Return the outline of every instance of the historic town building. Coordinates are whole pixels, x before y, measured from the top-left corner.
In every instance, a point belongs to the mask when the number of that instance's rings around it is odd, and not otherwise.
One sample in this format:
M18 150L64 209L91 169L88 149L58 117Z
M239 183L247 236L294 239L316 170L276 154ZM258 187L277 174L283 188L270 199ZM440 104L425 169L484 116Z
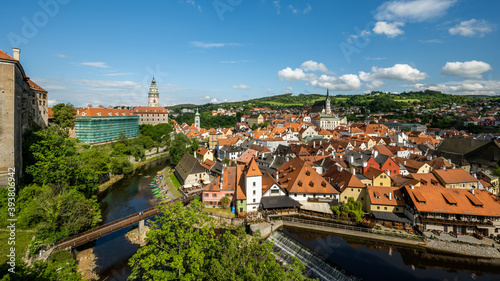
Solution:
M130 110L122 109L89 108L86 109L77 109L77 113L75 119L75 137L81 141L87 143L96 143L116 140L122 132L127 138L139 136L139 117L133 114Z
M163 107L159 107L159 95L157 85L155 80L153 76L148 95L148 106L137 106L132 109L133 114L139 116L139 125L146 124L155 125L164 123L168 123L168 110Z

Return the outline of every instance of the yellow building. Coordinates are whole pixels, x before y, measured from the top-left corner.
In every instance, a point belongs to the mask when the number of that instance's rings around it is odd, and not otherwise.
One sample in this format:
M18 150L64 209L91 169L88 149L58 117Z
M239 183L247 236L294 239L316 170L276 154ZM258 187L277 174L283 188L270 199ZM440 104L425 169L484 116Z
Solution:
M367 185L376 186L382 186L391 187L392 185L391 178L384 172L380 170L370 167L369 167L365 173L362 175L368 179L364 181L367 182Z
M368 186L366 189L368 194L365 206L365 211L370 212L374 211L383 212L404 213L405 206L405 202L400 191L399 187L377 186Z
M197 162L203 163L207 160L215 161L214 160L214 156L212 152L208 149L207 148L199 147L195 154L196 158L199 161Z
M248 124L250 128L255 124L258 125L263 124L265 121L263 116L261 115L263 114L253 114L249 117L248 118Z

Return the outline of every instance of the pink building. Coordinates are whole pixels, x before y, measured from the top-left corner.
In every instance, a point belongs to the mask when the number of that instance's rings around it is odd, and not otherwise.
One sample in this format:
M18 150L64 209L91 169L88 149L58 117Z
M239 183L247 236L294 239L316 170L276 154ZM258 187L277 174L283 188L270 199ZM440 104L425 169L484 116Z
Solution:
M221 177L219 177L214 180L203 189L202 194L202 202L206 204L215 205L219 205L222 198L227 195L232 202L235 193L235 189L237 181L237 167L227 167L223 169L222 178L222 184L221 181Z

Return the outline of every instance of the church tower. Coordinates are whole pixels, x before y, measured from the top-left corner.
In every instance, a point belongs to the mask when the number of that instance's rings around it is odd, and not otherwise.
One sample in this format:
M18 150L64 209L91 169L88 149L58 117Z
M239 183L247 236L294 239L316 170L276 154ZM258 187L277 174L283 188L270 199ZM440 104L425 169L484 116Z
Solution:
M159 95L158 90L154 76L150 87L150 88L148 96L148 106L151 107L158 107L159 105Z
M329 94L329 90L327 88L327 92L325 104L325 114L330 115L332 114L331 109L330 98Z
M200 131L200 115L198 111L198 108L196 111L195 118L194 123L195 121L195 126L198 131Z

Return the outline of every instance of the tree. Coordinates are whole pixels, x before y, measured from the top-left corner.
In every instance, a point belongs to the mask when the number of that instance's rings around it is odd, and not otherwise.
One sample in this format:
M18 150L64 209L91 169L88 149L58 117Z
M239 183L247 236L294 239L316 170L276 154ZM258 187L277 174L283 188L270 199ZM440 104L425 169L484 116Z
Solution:
M230 197L224 196L225 197L221 198L221 202L220 200L222 206L224 207L228 207L231 203L231 199L228 198Z
M131 279L150 280L286 280L305 280L302 274L305 267L297 259L293 259L291 264L282 267L276 260L270 242L260 240L259 237L249 238L241 227L234 230L234 234L228 230L221 237L216 237L213 222L202 209L202 203L196 200L191 203L189 207L184 207L180 201L169 206L163 205L159 206L161 212L153 223L147 235L147 245L141 248L137 252L129 261L132 270Z
M53 110L54 122L57 124L62 128L74 128L76 112L76 110L73 106L73 105L69 103L65 104L64 103L60 103L55 105L52 109Z
M349 197L347 203L338 206L334 206L331 208L334 215L338 217L345 217L354 216L358 222L359 221L360 221L364 215L361 202L354 200L354 198L353 197Z
M186 152L188 152L192 154L198 149L199 145L198 141L195 139L191 140L186 136L183 134L176 134L173 139L169 147L169 152L172 158L172 164L176 166Z

